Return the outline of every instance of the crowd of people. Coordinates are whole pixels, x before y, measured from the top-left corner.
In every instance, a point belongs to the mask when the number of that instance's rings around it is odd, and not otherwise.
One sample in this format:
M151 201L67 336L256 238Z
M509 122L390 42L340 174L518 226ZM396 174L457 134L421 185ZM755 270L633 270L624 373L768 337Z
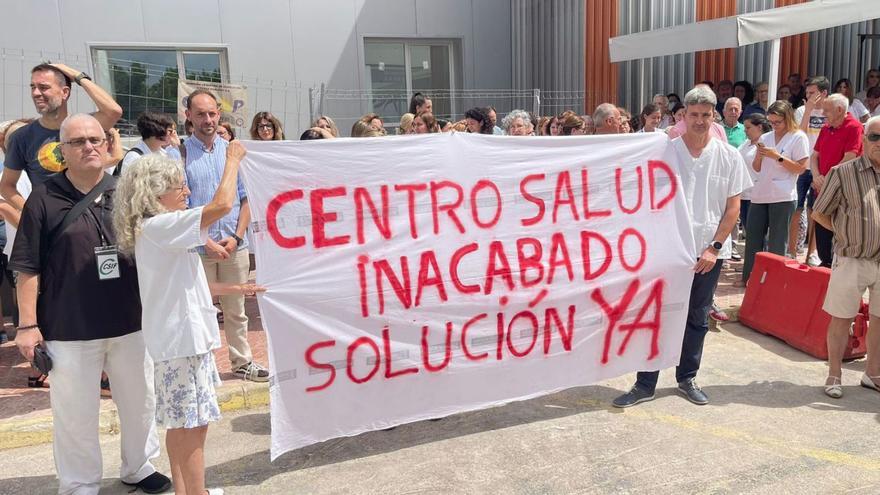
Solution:
M122 482L154 494L174 487L176 493L205 493L204 444L208 424L220 418L215 389L220 377L212 353L221 346L218 321L222 320L232 372L243 380L268 381L269 371L254 360L247 337L245 298L264 289L248 282L252 262L248 249L249 204L237 170L246 151L229 122L222 121L217 97L201 89L188 95L183 138L173 117L148 111L136 119L141 141L126 151L113 128L123 109L85 73L62 64L40 64L31 70L31 94L39 118L4 123L0 128L4 167L0 182L0 214L6 222L6 243L2 259L6 282L16 285L15 342L23 356L37 368L28 385L45 387L49 376L59 493L97 493L102 475L97 423L100 389L110 381L122 428ZM599 104L589 116L571 110L545 117L514 109L500 119L492 106L469 108L457 122L435 118L430 94L415 93L392 135L456 132L517 136L560 136L665 133L677 157L695 241L694 274L677 378L679 392L696 405L710 402L696 382L710 314L725 318L712 303L725 260L743 258L740 286L747 285L758 251L793 257L805 255L809 263L833 269L823 309L833 316L828 332L829 371L823 392L836 399L843 396L841 364L851 323L865 290L871 288L871 328L880 314L880 201L875 192L880 186L880 71L870 70L863 90L853 95L853 83L843 78L832 88L826 77L792 74L770 102L767 83L702 81L680 98L676 93L658 94L634 114L611 102ZM654 398L659 371L639 372L634 387L613 401L615 407L629 407ZM258 112L248 131L251 140L285 140L283 123L269 112ZM880 332L869 331L867 367L860 385L880 392ZM381 137L390 134L380 115L368 113L353 123L351 137ZM301 141L341 137L331 116L320 116L300 136ZM156 471L150 461L160 454L156 426L165 427L172 479ZM96 105L95 113L69 115L67 104L76 83ZM740 257L732 240L743 237L746 246ZM211 297L219 297L219 313Z

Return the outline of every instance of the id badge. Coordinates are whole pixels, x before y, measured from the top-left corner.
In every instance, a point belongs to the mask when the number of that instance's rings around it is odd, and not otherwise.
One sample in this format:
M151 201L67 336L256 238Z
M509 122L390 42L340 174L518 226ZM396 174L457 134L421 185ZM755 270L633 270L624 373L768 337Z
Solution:
M96 257L97 267L99 280L119 279L120 275L118 259L118 250L116 246L101 246L94 249Z

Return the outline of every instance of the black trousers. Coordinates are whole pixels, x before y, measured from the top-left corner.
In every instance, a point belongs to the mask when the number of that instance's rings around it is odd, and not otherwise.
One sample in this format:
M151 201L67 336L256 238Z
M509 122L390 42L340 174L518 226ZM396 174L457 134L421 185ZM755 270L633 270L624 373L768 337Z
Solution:
M821 262L820 266L824 267L831 268L833 256L833 232L825 228L819 224L815 222L815 231L817 252Z

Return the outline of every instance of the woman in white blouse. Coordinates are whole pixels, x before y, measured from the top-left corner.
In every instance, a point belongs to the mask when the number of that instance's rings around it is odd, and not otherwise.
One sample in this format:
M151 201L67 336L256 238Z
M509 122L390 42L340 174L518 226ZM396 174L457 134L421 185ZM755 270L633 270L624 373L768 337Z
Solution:
M744 125L747 138L738 149L743 159L753 183L757 183L759 173L752 166L757 150L757 144L761 136L771 130L771 126L764 115L759 113L750 115L744 119ZM749 210L751 203L751 194L753 186L741 192L740 225L744 232L747 224ZM733 283L735 286L740 287L744 286L743 281L739 280Z
M794 112L789 102L779 100L769 106L766 117L773 130L762 135L756 144L756 154L750 165L758 175L751 193L751 201L746 228L746 245L742 281L747 282L753 266L756 253L763 250L765 235L767 239L767 251L780 255L786 254L790 219L796 208L797 196L797 177L808 168L810 149L808 137L799 127L794 118Z
M123 173L117 184L117 197L123 199L114 205L114 224L120 251L127 254L134 253L138 264L138 278L142 307L142 324L148 350L154 362L157 426L167 428L166 445L172 470L172 479L176 493L206 494L204 483L204 446L208 423L221 419L215 388L220 382L212 351L221 345L215 310L211 302L211 295L241 294L253 295L263 289L252 284L209 284L198 254L192 249L206 243L208 227L230 212L235 197L239 163L246 153L241 141L232 141L227 148L225 167L213 199L202 207L187 209L188 190L182 163L156 153L150 154L131 164ZM223 493L220 489L206 490L210 495Z

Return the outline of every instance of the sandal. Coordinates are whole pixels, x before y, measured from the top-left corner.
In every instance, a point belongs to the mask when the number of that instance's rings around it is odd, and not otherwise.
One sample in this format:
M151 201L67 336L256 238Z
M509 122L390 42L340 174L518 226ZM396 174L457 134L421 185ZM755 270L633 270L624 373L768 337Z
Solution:
M729 321L730 319L729 315L718 306L714 302L709 312L709 316L714 320L721 323Z
M41 375L36 377L32 376L28 376L28 388L48 388L49 384L45 382L48 377L47 375Z
M861 380L861 386L867 388L880 392L880 385L877 384L877 381L880 380L880 376L870 376L866 373L863 373Z
M842 383L840 377L831 376L827 376L824 388L824 393L829 397L837 399L841 398L843 394L842 387ZM827 382L831 381L830 386Z

